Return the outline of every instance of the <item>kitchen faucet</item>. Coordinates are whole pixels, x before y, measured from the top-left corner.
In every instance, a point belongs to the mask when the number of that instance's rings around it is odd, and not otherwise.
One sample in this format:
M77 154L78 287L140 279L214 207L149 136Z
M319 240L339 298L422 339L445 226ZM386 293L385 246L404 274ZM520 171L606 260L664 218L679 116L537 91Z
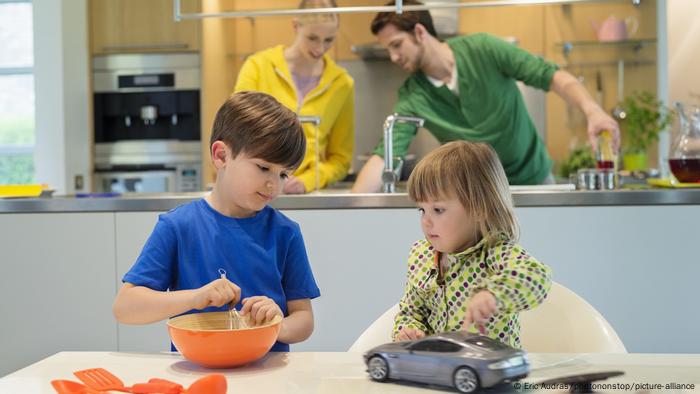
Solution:
M320 188L319 159L320 161L319 142L319 126L321 122L320 116L316 116L312 115L306 116L299 115L298 118L299 122L303 124L305 123L309 123L314 125L315 151L315 187L314 191L318 192Z
M392 136L395 123L411 123L418 127L422 127L425 119L417 117L400 115L397 112L388 116L385 121L383 126L384 142L384 170L382 175L383 187L383 193L391 193L395 192L395 183L397 180L397 176L394 171L393 160L393 140Z

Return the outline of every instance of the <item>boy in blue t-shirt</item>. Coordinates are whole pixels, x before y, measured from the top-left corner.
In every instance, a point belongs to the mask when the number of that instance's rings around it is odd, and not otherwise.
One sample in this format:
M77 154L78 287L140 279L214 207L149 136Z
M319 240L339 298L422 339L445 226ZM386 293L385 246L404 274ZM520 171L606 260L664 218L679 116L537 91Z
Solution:
M230 97L218 111L213 126L210 149L216 172L216 181L211 193L202 199L185 204L161 216L136 262L123 278L124 284L116 298L113 309L116 319L123 324L144 324L156 322L180 314L227 309L227 304L234 303L247 316L258 324L270 320L276 315L283 316L279 338L271 351L289 351L289 344L306 340L313 332L313 313L310 299L320 295L311 270L299 225L268 205L281 191L285 182L300 164L305 154L306 140L296 114L283 106L271 96L256 92L239 92ZM219 269L225 270L227 278L221 278Z

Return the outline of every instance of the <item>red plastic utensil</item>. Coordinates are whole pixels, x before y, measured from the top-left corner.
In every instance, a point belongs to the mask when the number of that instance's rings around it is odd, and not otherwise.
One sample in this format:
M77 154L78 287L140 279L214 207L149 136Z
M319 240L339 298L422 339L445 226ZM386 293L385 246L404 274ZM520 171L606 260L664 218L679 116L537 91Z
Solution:
M60 394L98 394L102 392L96 391L85 385L81 383L73 381L67 380L52 380L51 383L56 392Z
M192 383L184 393L189 394L226 394L227 388L227 382L225 376L218 374L210 374L199 379Z
M152 378L150 379L149 379L148 383L161 384L168 387L173 391L176 391L177 393L181 393L185 390L183 386L179 384L165 379L156 378Z
M149 394L153 393L166 394L180 394L182 391L182 386L178 384L160 379L155 382L133 384L131 387L126 387L122 381L104 368L93 368L85 370L74 372L75 376L92 389L100 391L116 391L127 392L137 394Z

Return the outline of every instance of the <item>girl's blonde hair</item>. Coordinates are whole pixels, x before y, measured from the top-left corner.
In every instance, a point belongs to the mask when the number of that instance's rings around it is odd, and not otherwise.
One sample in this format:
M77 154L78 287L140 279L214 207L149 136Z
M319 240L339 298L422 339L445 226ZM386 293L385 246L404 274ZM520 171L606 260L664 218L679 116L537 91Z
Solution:
M419 202L456 198L460 201L470 215L473 215L480 229L481 237L488 238L503 233L511 240L518 240L518 226L514 212L509 186L504 170L495 151L488 144L462 141L455 141L446 144L431 152L419 162L408 179L408 194L412 201Z
M339 23L339 16L335 13L319 13L317 14L310 14L300 15L296 18L299 23L303 24L325 22L332 22ZM328 8L337 8L337 4L335 0L302 0L297 8L301 9Z

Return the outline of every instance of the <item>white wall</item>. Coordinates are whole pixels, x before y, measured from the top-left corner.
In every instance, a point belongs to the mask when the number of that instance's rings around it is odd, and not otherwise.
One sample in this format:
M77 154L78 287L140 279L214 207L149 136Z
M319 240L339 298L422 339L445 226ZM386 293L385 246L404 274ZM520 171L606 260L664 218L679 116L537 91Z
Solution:
M52 0L34 0L34 56L36 111L35 179L41 183L47 183L60 194L75 192L74 179L75 175L82 175L84 182L84 190L90 190L91 156L89 89L87 6L87 0L56 1Z
M700 105L700 73L698 65L700 65L700 0L667 0L668 35L669 77L669 97L671 101L693 102Z

